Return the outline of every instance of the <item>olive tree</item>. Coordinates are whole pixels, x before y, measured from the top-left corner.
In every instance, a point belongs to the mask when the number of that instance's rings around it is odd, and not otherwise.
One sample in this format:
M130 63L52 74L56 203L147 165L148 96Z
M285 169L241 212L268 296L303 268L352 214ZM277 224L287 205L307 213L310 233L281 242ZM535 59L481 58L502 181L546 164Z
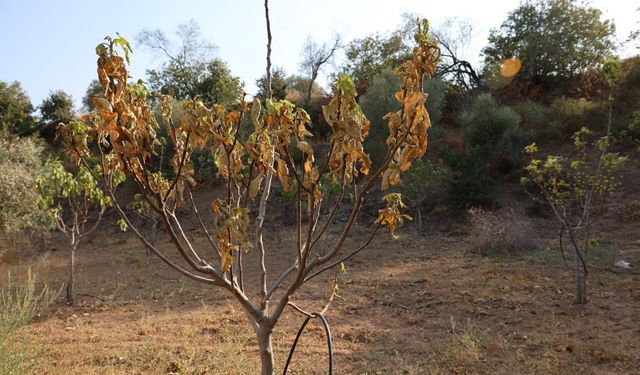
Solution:
M109 38L97 47L98 76L103 91L93 99L100 116L95 119L85 117L85 131L78 132L72 125L60 129L68 153L72 159L90 171L89 160L92 155L97 156L101 174L95 173L94 178L99 179L118 213L147 249L180 274L193 280L222 289L239 303L255 333L260 351L261 373L267 375L275 373L271 333L288 305L305 314L310 314L292 303L291 298L303 285L364 248L370 243L376 230L356 250L343 249L368 194L380 182L382 190L400 183L400 175L425 153L430 122L425 106L426 94L422 92L422 78L434 75L438 47L429 36L427 20L420 21L415 37L417 44L410 59L397 71L402 83L395 97L400 103L400 109L386 115L390 132L386 157L375 170L370 170L371 163L362 145L368 134L369 122L356 102L356 89L352 80L345 75L336 81L331 101L323 108L323 115L332 130L329 148L321 163L317 162L312 145L308 142L310 121L308 113L285 100L272 100L270 91L271 39L268 4L265 0L268 42L266 87L268 91L264 103L256 98L250 105L242 96L232 110L217 104L209 107L197 100L180 101L182 111L176 122L172 118L173 99L168 96L158 96L163 116L170 126L169 136L177 151L171 160L174 175L170 178L155 170L150 161L159 145L156 136L157 124L147 100L148 93L142 84L127 84L128 72L125 60L131 50L123 38ZM272 186L277 180L285 191L296 181L296 241L288 249L290 264L270 277L265 259L269 254L264 239L264 222L269 212L268 202ZM162 225L181 261L168 256L162 248L152 245L134 224L114 193L113 175L122 172L137 185L141 195L160 218ZM197 148L210 148L219 174L224 183L225 193L211 202L210 207L216 217L216 226L206 224L191 192L196 184L190 156ZM400 211L402 203L398 193L385 196L386 208L380 210L376 226L386 226L393 233L405 217ZM326 220L322 220L320 213L323 201L320 180L327 174L340 182L340 195ZM342 198L349 189L354 197L348 220L335 240L326 238L327 229L343 202ZM186 234L181 224L182 206L189 207L207 241L207 249L194 243ZM246 251L256 251L258 288L245 281ZM246 116L254 127L249 135L241 135L240 128ZM125 58L118 55L117 48L124 49ZM294 151L301 153L299 158L292 157ZM95 140L95 146L89 147L90 140Z

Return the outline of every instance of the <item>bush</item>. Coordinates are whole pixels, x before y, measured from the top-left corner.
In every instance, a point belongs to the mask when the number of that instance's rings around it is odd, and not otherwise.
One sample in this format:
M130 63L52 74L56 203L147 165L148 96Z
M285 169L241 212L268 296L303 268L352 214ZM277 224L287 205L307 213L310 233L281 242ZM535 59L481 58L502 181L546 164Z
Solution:
M603 106L597 102L591 101L584 98L576 99L563 97L554 99L550 106L552 112L553 118L551 122L551 130L553 136L564 137L569 134L572 134L579 129L586 123L590 123L599 122L593 117L602 113Z
M9 336L17 329L29 323L52 303L57 297L58 293L51 291L46 284L37 292L35 277L28 271L26 284L22 286L16 286L11 281L0 289L0 374L22 374L27 372L34 366L38 351L33 347L23 342L10 340Z
M530 100L525 100L512 107L515 112L521 117L521 128L526 131L530 131L535 137L539 136L549 131L548 126L552 119L552 110L548 107Z
M492 212L485 211L480 208L473 208L469 210L471 227L470 236L471 241L469 251L473 253L481 255L500 254L511 254L518 250L529 249L535 249L535 243L531 241L531 229L529 225L521 219L516 218L513 212L509 211L500 217Z
M21 233L28 230L36 230L48 227L50 223L46 211L38 206L39 196L36 186L36 178L43 170L44 163L43 148L38 142L28 138L24 138L11 141L0 140L0 208L0 239L15 239Z
M400 89L400 82L397 76L390 70L384 70L373 78L372 84L367 90L365 94L360 97L359 103L363 112L371 122L369 137L365 140L364 145L365 152L369 154L374 165L378 164L383 160L387 149L386 140L389 135L387 121L382 118L388 113L399 110L399 104L393 95Z
M449 84L441 78L434 78L423 81L423 89L428 95L425 105L429 113L432 126L439 126L441 120L448 90Z
M464 148L461 150L443 149L443 158L450 171L448 178L451 197L455 204L463 208L467 208L477 205L484 205L490 202L491 194L497 178L510 172L521 163L521 148L527 143L529 136L518 128L522 118L510 108L499 104L490 94L483 94L475 98L470 108L461 115L460 120L464 135Z

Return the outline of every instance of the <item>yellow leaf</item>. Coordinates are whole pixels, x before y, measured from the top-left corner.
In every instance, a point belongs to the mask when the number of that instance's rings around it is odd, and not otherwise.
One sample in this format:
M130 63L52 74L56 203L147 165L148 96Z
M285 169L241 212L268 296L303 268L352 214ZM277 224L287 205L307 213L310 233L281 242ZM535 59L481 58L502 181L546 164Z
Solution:
M260 189L262 180L263 180L264 176L263 175L259 175L253 179L250 184L249 191L249 195L252 199L256 197Z

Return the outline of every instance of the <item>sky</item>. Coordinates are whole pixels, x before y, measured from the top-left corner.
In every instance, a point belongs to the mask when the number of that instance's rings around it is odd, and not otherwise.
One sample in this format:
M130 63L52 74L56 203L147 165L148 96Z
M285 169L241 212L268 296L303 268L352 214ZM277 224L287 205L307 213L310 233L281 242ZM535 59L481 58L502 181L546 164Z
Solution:
M145 78L146 69L159 67L162 62L159 56L135 43L135 36L143 29L160 29L173 38L177 26L193 20L200 25L203 37L218 45L216 56L227 62L233 74L241 78L248 94L256 93L255 81L265 71L266 37L263 0L211 0L207 1L129 0L94 1L90 0L0 0L0 81L19 81L36 107L53 90L61 89L72 95L78 108L90 81L96 77L94 48L104 37L118 32L132 43L133 51L130 73L134 79ZM319 42L328 41L338 32L345 42L377 32L384 33L394 30L402 21L402 14L408 12L426 16L435 27L454 17L469 21L473 26L473 37L465 56L470 62L479 63L481 50L491 29L499 27L509 12L515 9L523 0L455 0L451 1L417 0L270 0L270 10L273 39L272 62L290 74L299 72L300 52L308 36ZM623 41L631 31L638 28L640 0L592 0L590 4L602 10L605 18L614 19L619 41ZM618 51L623 57L636 53L635 47L627 46ZM320 83L327 82L321 76Z

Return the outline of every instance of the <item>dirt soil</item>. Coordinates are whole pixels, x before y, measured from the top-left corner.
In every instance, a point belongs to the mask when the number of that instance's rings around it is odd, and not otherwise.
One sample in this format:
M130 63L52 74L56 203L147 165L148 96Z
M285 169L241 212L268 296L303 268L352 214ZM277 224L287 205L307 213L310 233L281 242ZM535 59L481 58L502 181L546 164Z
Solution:
M514 254L481 256L468 254L469 239L463 227L424 236L413 233L410 227L403 229L400 240L393 241L386 233L379 236L365 252L347 264L346 272L339 275L339 295L326 314L333 335L335 374L640 374L640 242L637 230L626 229L620 240L603 244L591 253L590 302L585 307L573 305L574 284L571 271L567 269L553 243L539 238L540 233L531 233L530 241L541 242L540 250ZM130 234L98 233L79 250L77 277L78 304L72 308L59 302L37 321L19 330L16 339L38 346L42 354L34 374L258 374L258 353L254 336L238 305L223 291L182 278L154 257L147 256L139 241ZM56 237L51 250L31 260L14 260L0 267L0 282L6 279L7 271L20 276L30 266L42 281L57 287L65 280L65 243ZM291 374L326 374L327 354L323 330L318 322L308 325L293 360ZM269 269L280 270L292 259L288 246L294 240L292 230L272 223L268 230ZM289 309L277 326L274 336L277 368L281 368L303 316ZM318 277L293 298L296 303L310 312L322 308L331 290L331 275ZM255 289L257 256L248 254L246 286ZM350 238L362 240L370 229L358 225ZM621 258L637 266L627 271L612 265ZM193 232L189 233L197 245L206 246L205 240ZM357 247L358 241L351 239L345 249ZM335 237L341 223L329 229ZM167 243L166 238L159 236L158 243ZM536 228L545 234L544 225ZM171 251L169 244L160 247Z

